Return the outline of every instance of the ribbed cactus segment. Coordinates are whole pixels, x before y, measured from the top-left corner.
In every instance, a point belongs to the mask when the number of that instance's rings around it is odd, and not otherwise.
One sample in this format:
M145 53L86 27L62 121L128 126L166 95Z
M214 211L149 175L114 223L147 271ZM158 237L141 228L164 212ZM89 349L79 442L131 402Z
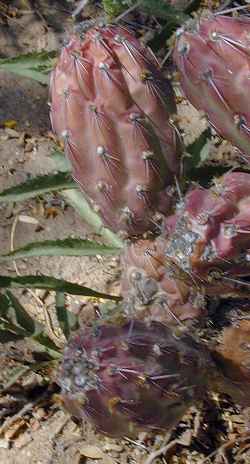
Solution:
M116 26L100 26L91 29L78 39L75 35L63 49L51 78L51 118L53 130L64 143L65 151L72 164L74 177L84 191L97 206L106 224L115 231L123 230L131 234L140 234L154 227L154 215L158 212L165 213L169 211L170 197L169 187L179 170L180 143L177 132L172 123L171 116L176 110L174 95L170 83L162 75L156 60L151 51L143 47L130 31L124 28Z
M123 253L122 262L123 273L122 278L122 295L124 299L123 305L126 313L131 317L136 317L145 320L156 320L173 326L178 325L181 321L190 322L197 319L198 317L206 315L206 306L204 296L200 290L172 274L167 265L165 253L168 243L164 237L160 237L154 240L140 240L128 246Z
M173 334L165 325L155 322L148 325L139 321L131 320L121 326L102 325L95 329L89 328L81 331L71 340L66 348L59 376L59 380L65 405L69 412L80 419L87 417L96 427L98 431L113 436L132 436L140 429L168 429L175 425L185 412L189 406L199 400L204 393L205 389L206 376L212 362L205 348L197 344L190 336Z
M244 159L248 162L250 161L250 108L249 104L250 94L250 56L249 52L250 40L250 20L246 17L230 17L219 15L212 15L207 18L201 18L197 21L192 21L177 32L176 44L174 54L174 58L180 72L181 85L185 95L196 108L205 112L211 124L222 137L228 140L239 149Z
M229 173L214 181L214 185L208 190L198 186L186 195L183 207L175 216L166 219L166 225L169 225L169 235L168 244L165 251L166 262L180 270L182 275L186 274L186 278L205 288L205 292L220 295L249 295L250 285L243 281L241 286L242 277L250 275L250 174L246 173Z

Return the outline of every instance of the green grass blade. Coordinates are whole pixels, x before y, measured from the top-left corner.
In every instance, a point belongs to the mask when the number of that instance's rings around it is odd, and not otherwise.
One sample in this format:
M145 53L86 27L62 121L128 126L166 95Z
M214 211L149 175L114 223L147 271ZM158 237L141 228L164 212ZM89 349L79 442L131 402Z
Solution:
M0 202L14 202L23 201L37 196L42 194L60 190L65 189L70 189L77 188L76 184L68 172L61 172L59 173L40 176L30 179L25 182L14 187L9 188L5 190L0 193Z
M119 248L103 245L93 241L80 239L81 238L67 238L62 240L50 240L38 242L32 242L7 254L0 256L0 262L2 262L24 258L34 257L49 256L94 256L98 255L109 256L118 254L120 250Z
M118 248L123 248L124 244L122 240L114 233L103 225L101 218L93 210L84 196L79 190L75 189L68 189L61 192L61 194L65 199L78 213L92 228L95 233L98 234L111 245Z
M35 80L45 85L49 83L49 73L53 67L53 62L57 54L56 51L44 51L40 52L35 52L14 57L10 58L0 58L0 71L2 70L14 73L23 77L27 77Z
M87 287L66 281L62 279L58 279L53 277L43 275L41 276L21 276L16 277L4 276L0 276L0 288L32 288L48 290L63 292L75 295L80 295L113 300L120 301L121 299L120 297L96 291Z
M65 296L63 293L57 292L56 295L56 308L57 318L60 326L67 340L70 336L72 332L78 329L79 325L79 323L78 316L73 313L66 308Z

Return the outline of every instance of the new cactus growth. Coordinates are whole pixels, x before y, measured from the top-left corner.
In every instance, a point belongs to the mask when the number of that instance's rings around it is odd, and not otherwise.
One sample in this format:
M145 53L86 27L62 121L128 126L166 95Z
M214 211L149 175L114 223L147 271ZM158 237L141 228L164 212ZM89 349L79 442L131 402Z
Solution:
M166 228L168 227L169 238L165 251L166 261L170 267L175 269L176 275L180 274L193 283L204 288L207 295L233 296L240 295L249 296L250 284L242 281L242 277L250 276L250 262L249 258L250 238L250 174L236 172L227 174L216 180L213 186L209 190L198 186L186 195L183 207L172 217L166 219Z
M185 95L194 106L206 114L211 124L221 136L228 140L239 149L244 159L250 162L250 112L249 108L250 88L249 72L250 62L249 48L250 44L250 20L246 17L230 17L219 15L210 15L209 17L201 18L197 21L192 20L185 26L178 30L174 54L174 58L180 73L181 84Z
M89 328L80 331L69 343L65 351L60 374L60 381L64 403L69 412L80 419L87 417L96 427L98 431L114 436L132 436L140 429L154 430L171 428L178 422L189 406L201 398L204 394L204 387L212 362L205 348L197 344L190 336L173 334L171 330L161 323L153 322L149 325L140 321L130 320L123 326L101 325L95 329Z
M191 286L175 276L171 272L166 266L166 260L165 253L167 246L167 240L163 237L159 237L154 240L140 240L128 246L125 250L122 259L123 274L122 279L122 294L124 298L123 305L126 313L131 317L143 318L145 320L157 320L168 325L175 325L182 321L188 322L206 314L206 308L204 296L195 286Z
M171 198L169 187L179 171L180 139L171 119L176 110L175 99L170 83L161 73L156 60L151 51L143 47L130 31L122 27L110 26L94 27L80 37L73 36L63 49L51 78L51 118L53 129L64 144L65 151L72 164L73 175L83 190L97 206L106 224L115 231L123 230L133 235L155 228L154 217L157 212L168 213Z

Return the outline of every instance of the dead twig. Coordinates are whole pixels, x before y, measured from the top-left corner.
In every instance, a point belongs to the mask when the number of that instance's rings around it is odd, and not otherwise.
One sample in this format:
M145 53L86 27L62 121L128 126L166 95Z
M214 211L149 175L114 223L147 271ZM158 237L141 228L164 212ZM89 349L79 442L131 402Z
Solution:
M160 456L163 455L177 444L178 444L178 439L174 439L168 444L162 447L158 450L154 452L152 452L148 458L146 460L144 464L152 464L155 459Z
M7 429L11 427L17 419L21 418L23 416L32 409L35 405L41 401L41 399L40 397L30 402L23 406L23 408L17 413L11 417L8 418L0 428L0 436L4 433L5 433Z
M118 22L130 13L139 7L141 3L141 0L138 0L137 2L125 11L120 14L120 15L115 18L114 18L113 22Z
M160 456L166 453L170 448L176 444L176 440L174 440L169 443L170 438L172 433L172 429L166 436L163 443L163 446L157 450L150 453L150 454L145 461L144 464L152 464L155 459Z
M85 7L88 4L89 0L81 0L79 4L74 10L71 15L73 18L77 16Z
M237 436L230 440L225 443L219 447L213 452L206 457L204 459L200 460L198 464L204 464L208 462L212 458L217 455L221 455L220 454L225 457L224 452L228 449L234 446L236 442L240 443L243 442L248 438L250 437L250 432L243 432L241 435L243 436Z

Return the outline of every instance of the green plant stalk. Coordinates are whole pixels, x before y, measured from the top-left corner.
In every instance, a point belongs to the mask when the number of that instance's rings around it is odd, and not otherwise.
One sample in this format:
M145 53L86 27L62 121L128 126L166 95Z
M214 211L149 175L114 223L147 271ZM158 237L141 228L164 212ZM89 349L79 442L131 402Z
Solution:
M164 0L143 0L139 1L133 0L103 0L103 6L106 13L110 19L114 19L122 13L131 8L136 8L137 7L145 11L147 14L152 15L159 17L163 19L171 20L175 25L180 25L189 18L189 17L177 8L171 5L170 1Z
M60 192L60 193L65 199L78 213L84 220L87 224L91 226L92 230L99 235L109 244L117 248L122 249L124 245L123 241L114 233L109 229L103 226L102 220L99 216L93 209L88 202L84 195L80 190L76 189L66 189ZM72 168L68 160L65 156L64 153L56 149L52 154L52 158L54 161L56 169L63 172L67 172Z
M120 248L112 247L87 240L83 240L79 238L68 238L61 240L48 240L40 242L31 242L22 247L0 256L0 262L4 262L12 260L21 259L29 257L48 256L95 256L99 254L105 256L115 255L119 253Z
M117 16L123 12L125 9L126 11L127 6L126 4L122 4L120 1L114 0L103 0L103 6L106 13L111 19Z
M0 58L0 70L11 72L17 75L33 79L45 85L49 84L49 73L53 67L53 62L57 54L55 50L49 52L45 50L39 52L34 52L9 58Z
M32 288L49 290L63 292L75 295L80 295L92 297L97 298L110 299L116 301L120 301L121 297L115 295L111 295L93 290L93 289L74 283L72 283L63 279L59 279L49 276L44 275L38 276L31 275L12 277L10 276L0 275L0 288Z
M104 240L111 245L122 249L124 245L123 242L117 235L107 228L103 226L103 224L98 214L93 211L88 202L80 191L73 189L67 189L59 193L65 198L65 199L91 227L95 233L103 237Z

